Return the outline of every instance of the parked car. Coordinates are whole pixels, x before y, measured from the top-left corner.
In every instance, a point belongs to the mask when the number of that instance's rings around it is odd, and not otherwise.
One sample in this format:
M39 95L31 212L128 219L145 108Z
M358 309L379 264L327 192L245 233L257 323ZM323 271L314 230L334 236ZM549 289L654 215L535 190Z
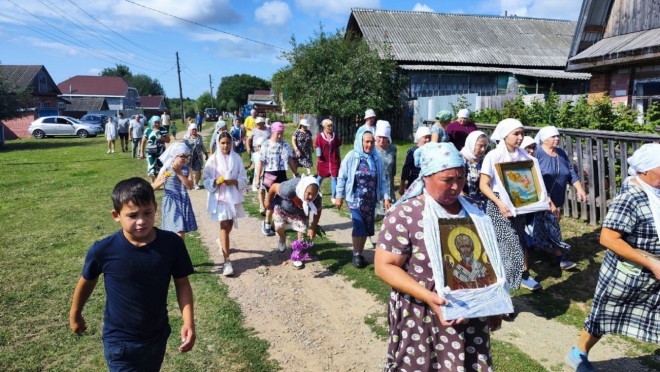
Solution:
M29 133L38 139L44 138L46 136L77 136L81 138L93 137L103 133L103 129L100 125L84 123L77 119L65 116L50 116L39 118L31 123L28 129Z
M143 125L144 126L148 124L146 116L144 114L140 114L140 121ZM131 115L130 117L130 121L135 121L136 115Z
M108 120L108 117L104 115L98 114L87 114L82 117L81 117L80 121L87 124L93 124L98 125L102 127L104 127Z
M217 110L218 109L212 108L206 108L204 112L205 114L205 121L217 121L219 117Z

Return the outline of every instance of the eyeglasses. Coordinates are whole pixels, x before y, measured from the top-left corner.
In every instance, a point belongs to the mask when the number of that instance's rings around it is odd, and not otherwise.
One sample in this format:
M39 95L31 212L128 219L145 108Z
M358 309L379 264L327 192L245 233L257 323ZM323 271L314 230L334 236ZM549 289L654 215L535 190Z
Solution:
M190 159L191 156L189 155L179 155L180 158L184 160L186 160Z

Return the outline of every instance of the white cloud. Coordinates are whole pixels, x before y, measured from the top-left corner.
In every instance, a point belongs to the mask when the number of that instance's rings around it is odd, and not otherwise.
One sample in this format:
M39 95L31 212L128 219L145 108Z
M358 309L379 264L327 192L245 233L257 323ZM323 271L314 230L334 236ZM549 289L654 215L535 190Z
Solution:
M581 1L551 0L500 0L500 8L502 16L506 10L508 15L515 15L520 16L569 20L575 21L578 17L581 9Z
M270 2L266 2L261 6L256 9L254 13L256 20L267 26L281 26L287 23L292 18L292 14L288 4L279 0L275 0Z
M427 5L426 4L416 3L413 8L412 11L427 12L434 12L434 9L433 9Z
M78 48L69 46L58 42L49 42L33 37L19 37L13 40L16 44L29 44L36 47L41 48L50 49L65 55L70 56L77 56L81 54Z
M98 68L92 68L88 70L88 73L91 75L99 75L102 71L102 69Z
M380 8L380 0L295 0L296 6L301 10L307 13L318 14L321 16L326 16L333 17L344 16L350 13L350 8Z
M234 24L239 22L241 18L231 5L229 0L141 0L140 4L184 19L204 24ZM176 19L126 2L110 2L108 8L116 14L131 17L139 16L140 21L139 24L143 28L145 18L155 21L160 24L168 26L180 26L188 23Z

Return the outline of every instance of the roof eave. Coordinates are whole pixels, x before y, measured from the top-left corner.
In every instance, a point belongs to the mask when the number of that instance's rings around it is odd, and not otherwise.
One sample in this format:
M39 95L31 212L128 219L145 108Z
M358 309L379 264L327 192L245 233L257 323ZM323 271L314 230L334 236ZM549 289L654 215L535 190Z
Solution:
M656 60L660 61L660 51L656 52L638 55L628 55L621 57L607 58L612 56L610 55L605 55L594 58L579 60L581 59L570 60L566 68L566 71L581 71L604 66L611 66L641 62L645 62L649 60Z

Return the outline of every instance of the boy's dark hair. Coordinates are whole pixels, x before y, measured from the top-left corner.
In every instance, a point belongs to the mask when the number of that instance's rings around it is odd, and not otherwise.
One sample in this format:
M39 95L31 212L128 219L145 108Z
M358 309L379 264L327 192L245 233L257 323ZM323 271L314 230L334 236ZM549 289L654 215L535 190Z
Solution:
M232 137L230 133L226 131L223 131L219 133L217 140L218 142L223 138L230 138L231 141Z
M119 213L124 205L132 203L137 206L146 206L150 204L156 205L156 200L153 188L149 182L142 178L138 177L135 177L121 181L113 188L112 197L113 207L115 211Z

